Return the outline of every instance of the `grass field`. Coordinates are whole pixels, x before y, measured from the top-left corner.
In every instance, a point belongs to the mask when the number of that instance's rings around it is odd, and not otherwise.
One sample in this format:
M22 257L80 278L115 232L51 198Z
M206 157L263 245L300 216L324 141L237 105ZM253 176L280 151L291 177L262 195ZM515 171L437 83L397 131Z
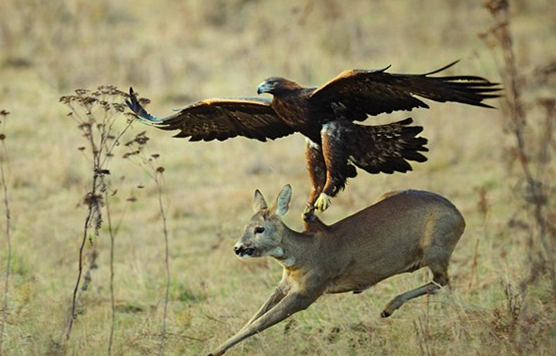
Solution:
M167 213L170 277L164 355L204 355L237 331L262 303L280 278L280 267L270 259L243 263L231 251L251 213L251 197L256 187L272 200L285 183L293 185L293 202L286 222L301 230L300 216L310 189L304 161L304 139L299 134L264 144L240 138L220 143L191 143L134 122L121 142L146 129L149 141L145 149L160 156L155 163L164 167L161 196L149 172L132 161L121 158L127 147L117 146L109 166L110 216L114 226L114 320L110 292L110 242L106 212L100 233L85 244L85 270L91 271L88 289L80 293L78 312L68 341L65 337L87 207L82 201L91 184L91 157L79 148L87 142L58 97L110 83L125 91L130 86L153 101L148 110L162 117L176 107L214 96L254 96L257 84L270 75L281 75L307 86L318 86L348 68L379 68L392 64L391 72L424 73L461 58L450 74L475 74L501 82L502 49L478 37L495 24L481 2L462 1L310 0L290 2L242 0L176 1L61 0L52 2L3 0L0 4L0 109L10 113L0 118L6 137L0 151L8 192L10 235L6 236L6 204L0 208L0 286L3 330L0 355L149 355L159 353L166 281L165 246L159 196ZM428 162L414 165L413 173L372 176L360 173L321 218L329 224L365 207L386 191L409 188L433 190L449 198L464 214L468 228L454 252L450 268L452 288L407 303L388 320L378 317L385 304L396 294L431 278L424 270L386 280L362 294L326 295L308 309L229 350L229 355L556 355L556 308L554 266L538 260L553 261L556 212L553 181L556 176L553 153L556 149L549 124L555 118L547 103L556 96L556 77L551 66L556 60L556 2L549 0L511 2L511 26L523 100L529 118L525 139L531 154L545 151L543 171L535 170L548 196L539 213L547 220L547 246L529 237L537 233L524 178L504 101L492 101L499 111L452 104L432 104L430 109L375 118L382 123L412 116L429 140ZM88 258L93 248L99 254L92 270ZM127 120L121 114L114 128L123 129ZM10 269L7 275L8 236L11 248ZM111 327L114 333L110 353L108 349Z

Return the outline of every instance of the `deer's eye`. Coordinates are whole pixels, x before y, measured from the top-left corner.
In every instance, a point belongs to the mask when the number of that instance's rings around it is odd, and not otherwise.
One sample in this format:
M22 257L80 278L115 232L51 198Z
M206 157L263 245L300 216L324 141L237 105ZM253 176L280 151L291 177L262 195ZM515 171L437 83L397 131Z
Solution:
M265 227L257 227L254 229L254 233L257 234L263 233L265 229L263 228Z

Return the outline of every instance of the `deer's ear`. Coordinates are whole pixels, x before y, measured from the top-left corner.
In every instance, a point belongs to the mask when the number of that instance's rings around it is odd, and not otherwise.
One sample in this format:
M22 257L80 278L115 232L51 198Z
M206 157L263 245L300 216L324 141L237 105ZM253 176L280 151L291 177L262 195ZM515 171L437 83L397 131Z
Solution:
M256 213L264 209L267 209L267 204L261 192L257 189L254 193L253 206L254 212Z
M275 213L279 216L283 216L288 212L290 200L291 200L292 190L291 186L288 184L284 186L276 199L275 206Z

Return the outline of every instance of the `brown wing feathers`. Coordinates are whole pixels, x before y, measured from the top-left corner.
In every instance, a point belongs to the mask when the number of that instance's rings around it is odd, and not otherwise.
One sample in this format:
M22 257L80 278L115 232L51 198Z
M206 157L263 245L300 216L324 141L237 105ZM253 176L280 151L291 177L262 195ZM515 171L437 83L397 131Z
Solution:
M320 105L332 105L332 103L340 103L350 111L351 115L350 119L356 121L364 121L368 115L375 115L400 110L409 110L419 107L427 108L430 106L415 96L441 102L453 101L483 107L491 107L481 101L486 99L498 97L499 88L497 83L492 83L483 78L475 76L454 76L434 77L430 76L453 66L457 61L439 69L425 74L395 74L387 73L386 68L372 71L364 70L352 70L343 72L336 78L314 91L310 99L314 103Z
M417 95L439 102L457 102L476 106L492 108L493 107L482 102L484 99L495 98L499 96L496 92L499 90L496 83L491 83L480 77L472 76L456 76L434 77L420 76L411 79L414 83L410 88L413 94Z
M264 141L292 134L295 131L283 123L270 106L270 100L257 98L217 99L204 100L185 107L173 115L160 119L148 113L140 103L132 89L130 89L130 98L126 103L141 121L164 130L181 130L175 137L190 137L190 141L208 141L216 139L221 141L238 136Z
M406 172L412 170L411 166L408 161L424 162L428 159L420 152L427 152L428 150L425 146L428 142L426 138L420 137L415 137L424 129L419 126L408 126L414 121L410 118L386 125L372 126L356 125L349 132L350 142L348 150L350 160L358 167L370 173L376 174L381 172L390 174L396 172Z

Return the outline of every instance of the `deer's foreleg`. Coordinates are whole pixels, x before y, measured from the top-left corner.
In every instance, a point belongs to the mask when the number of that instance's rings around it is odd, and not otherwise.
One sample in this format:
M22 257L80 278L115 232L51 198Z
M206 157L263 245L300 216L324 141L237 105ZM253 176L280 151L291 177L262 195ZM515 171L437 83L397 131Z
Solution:
M226 350L245 339L272 326L297 312L305 309L311 305L318 297L318 295L304 295L298 292L290 292L273 307L242 329L235 335L218 347L217 350L209 355L218 356L224 354Z
M256 320L278 304L286 295L289 289L289 287L285 281L285 277L280 283L278 287L274 290L268 299L250 319L241 330L246 328Z

